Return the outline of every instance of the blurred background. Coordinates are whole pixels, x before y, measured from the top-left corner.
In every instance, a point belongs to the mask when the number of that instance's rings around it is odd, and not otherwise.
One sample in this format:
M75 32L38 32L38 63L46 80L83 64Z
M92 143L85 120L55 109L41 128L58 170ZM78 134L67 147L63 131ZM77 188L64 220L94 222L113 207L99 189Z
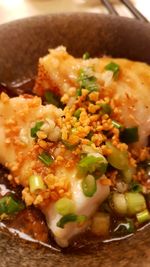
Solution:
M0 0L0 23L3 23L17 19L35 15L52 13L67 12L90 12L103 13L107 14L108 12L100 0ZM131 0L131 1L134 5L146 18L150 20L150 0ZM123 16L133 17L133 16L127 8L118 0L110 0L110 3L113 3L118 13Z

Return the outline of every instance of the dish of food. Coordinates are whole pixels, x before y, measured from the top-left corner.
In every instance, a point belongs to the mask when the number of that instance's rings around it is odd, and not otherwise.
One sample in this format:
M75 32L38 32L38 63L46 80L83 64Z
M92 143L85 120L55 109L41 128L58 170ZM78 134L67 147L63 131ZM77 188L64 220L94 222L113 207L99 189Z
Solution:
M22 233L24 237L55 249L75 253L76 249L86 254L87 258L91 259L83 248L92 246L97 248L93 252L95 261L97 249L100 244L101 250L100 262L106 247L114 250L116 245L110 241L128 237L130 248L138 236L137 230L148 224L150 216L149 211L149 134L150 130L149 117L149 92L150 74L149 65L138 61L149 61L140 55L135 57L129 55L125 56L118 52L118 59L106 44L107 53L101 48L93 53L90 46L84 46L75 58L75 52L69 54L70 48L64 41L58 43L54 40L52 45L48 41L42 53L38 52L38 56L34 64L36 80L30 80L34 86L24 82L22 77L28 77L25 64L12 75L9 69L11 58L8 67L10 77L4 73L2 80L0 105L1 113L1 146L0 160L2 165L1 170L1 197L0 201L1 215L1 226L11 232ZM4 86L4 82L16 80L16 72L23 85ZM123 249L125 240L118 243ZM46 56L47 47L53 47ZM28 64L31 59L26 56ZM68 49L60 45L64 43ZM20 59L16 55L15 62ZM37 64L39 60L39 66L37 72ZM141 236L147 231L143 230ZM132 60L122 59L131 58ZM82 53L87 51L91 53Z
M44 105L41 98L27 94L12 98L2 91L0 101L0 131L1 138L0 147L0 163L10 171L7 177L14 190L20 185L21 198L15 199L15 192L9 191L2 186L1 190L0 207L1 221L20 229L23 220L28 217L28 207L33 206L29 211L34 223L24 224L22 232L29 233L34 232L32 237L44 242L51 242L47 231L50 230L57 244L61 247L68 247L75 236L84 233L88 236L88 231L100 237L106 238L131 234L142 225L150 221L149 205L150 151L149 143L150 127L150 101L149 97L150 73L150 67L143 63L135 62L124 59L115 59L107 57L99 58L91 58L87 51L80 60L67 53L65 47L59 47L50 51L48 55L39 59L39 68L33 91L36 95L43 97ZM34 207L42 211L48 224L40 223L37 232L35 225L39 223L36 219Z

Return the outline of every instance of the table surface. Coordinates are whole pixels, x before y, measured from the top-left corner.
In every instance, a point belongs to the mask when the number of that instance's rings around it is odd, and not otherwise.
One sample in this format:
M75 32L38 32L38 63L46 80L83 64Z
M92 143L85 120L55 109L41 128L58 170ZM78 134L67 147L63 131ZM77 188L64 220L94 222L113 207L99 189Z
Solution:
M100 0L0 0L0 23L3 23L17 19L36 15L52 13L67 12L78 12L76 11L85 12L91 12L102 13L107 14L108 12L107 11L100 2ZM145 16L150 20L150 0L131 0L134 4L143 14ZM132 17L132 15L122 4L121 5L119 0L112 0L113 4L114 2L115 7L119 14L125 16Z

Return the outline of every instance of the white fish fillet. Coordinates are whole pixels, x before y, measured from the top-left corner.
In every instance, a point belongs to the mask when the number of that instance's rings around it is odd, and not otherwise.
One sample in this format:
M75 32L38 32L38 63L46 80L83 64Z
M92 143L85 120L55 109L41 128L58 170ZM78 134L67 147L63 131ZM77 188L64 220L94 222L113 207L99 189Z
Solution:
M0 137L1 135L0 144L0 163L8 167L13 175L15 176L15 181L23 186L27 186L29 177L33 174L33 169L34 161L30 154L34 145L33 137L31 139L30 129L38 120L43 121L47 119L50 119L54 121L61 117L62 111L51 105L43 106L39 98L38 97L30 98L19 97L9 98L2 93L0 101ZM97 187L97 191L92 198L85 197L82 191L81 184L80 186L81 180L76 179L76 168L70 172L64 167L57 169L57 174L61 180L62 173L70 178L72 197L76 207L76 215L86 215L89 219L93 214L97 208L109 194L109 186L103 186L98 183ZM68 245L72 237L85 230L86 224L80 227L75 223L69 223L62 229L56 226L57 221L60 219L60 215L55 211L55 202L51 202L47 206L47 208L42 210L46 217L48 226L52 232L57 243L63 247ZM17 169L18 159L21 155L22 161L21 165ZM38 174L42 174L39 171Z
M103 96L107 96L114 100L116 106L120 108L121 112L120 117L125 127L138 126L140 138L139 142L143 147L147 142L147 138L150 134L150 66L144 63L135 62L125 59L114 59L107 57L90 59L86 60L75 58L66 52L65 47L59 47L56 49L50 50L49 54L39 60L39 70L36 83L34 90L38 95L43 95L46 90L50 90L61 95L68 94L72 88L77 88L78 84L77 82L79 70L90 68L93 70L93 74L97 79ZM105 66L112 61L116 63L120 66L121 72L117 80L112 79L112 75L110 71L105 71Z

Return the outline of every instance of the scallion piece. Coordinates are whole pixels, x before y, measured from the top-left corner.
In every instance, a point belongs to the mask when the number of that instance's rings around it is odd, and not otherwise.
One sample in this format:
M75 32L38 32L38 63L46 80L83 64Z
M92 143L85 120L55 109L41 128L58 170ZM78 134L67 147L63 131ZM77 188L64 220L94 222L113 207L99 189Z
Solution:
M62 142L68 150L72 150L76 148L78 144L71 144L67 141L66 140L62 140Z
M86 137L87 139L91 140L92 137L94 133L91 131L90 131Z
M46 165L49 166L53 163L54 160L51 155L45 152L44 152L42 153L37 157Z
M86 60L90 58L90 56L89 52L85 52L83 55L83 59Z
M135 169L132 167L128 166L128 168L121 171L122 177L124 181L124 182L129 184L132 180L134 172L135 172Z
M81 110L82 109L78 109L74 112L73 116L77 118L78 120L80 118Z
M25 207L25 205L21 202L17 200L16 201L12 195L7 195L1 198L0 199L0 214L6 214L8 215L16 213L24 209Z
M114 79L117 79L119 75L120 69L119 65L118 64L114 62L110 62L109 64L105 66L105 70L108 70L113 72L113 75Z
M134 192L128 192L124 194L126 195L125 196L127 203L127 214L130 215L134 215L146 209L146 202L144 196L142 194Z
M78 165L78 167L81 173L85 174L90 173L94 173L92 172L98 171L99 173L99 177L106 172L107 168L107 161L104 156L100 155L100 154L97 156L95 156L91 154L90 154L86 156L81 159Z
M64 197L64 198L59 199L55 204L55 207L58 213L62 215L64 215L71 214L75 212L75 205L73 201L74 200L69 199Z
M114 192L111 196L109 202L110 200L110 205L115 212L119 215L124 216L127 214L127 202L125 198L125 195L121 193Z
M139 140L138 129L138 127L133 127L129 128L125 128L123 131L120 132L120 138L121 142L127 143L128 144L136 142Z
M46 101L50 104L52 104L58 107L60 106L60 101L58 100L58 96L56 96L53 92L47 91L45 93L45 97Z
M61 218L57 223L57 225L56 223L57 227L64 228L65 224L69 223L70 222L76 222L80 224L84 223L87 219L88 218L84 215L77 215L73 213L69 213L71 214L67 214L62 217Z
M43 121L38 121L40 122L36 122L34 127L31 128L31 132L29 133L31 133L31 137L34 138L38 137L37 136L37 133L40 129L44 123Z
M32 193L36 191L36 190L40 190L45 189L45 185L41 176L37 175L33 175L29 177L29 184L30 192Z
M106 103L102 103L104 104L100 104L100 109L101 107L100 112L100 114L103 114L101 115L105 114L109 114L110 115L112 111L112 109L110 105Z
M82 188L83 192L86 197L92 197L95 193L97 189L96 181L94 177L95 176L89 175L88 175L83 179L82 184Z
M115 128L119 129L119 130L123 128L123 125L118 122L114 120L112 120L112 123Z
M96 77L92 75L88 75L85 70L81 69L79 75L78 81L80 86L80 89L87 89L89 92L98 91L98 86Z
M136 214L136 217L138 221L140 224L144 223L148 221L150 221L150 214L148 210L146 208L145 210Z
M130 184L130 191L135 192L139 192L137 193L142 192L142 186L136 181L132 181Z
M80 88L79 87L76 91L76 96L81 96L82 94L82 89Z
M78 216L75 214L66 214L68 215L64 215L57 223L57 227L64 228L65 224L70 223L68 222L73 222L77 221Z
M107 158L108 161L110 165L111 165L115 168L119 170L124 170L128 168L129 168L128 155L126 151L120 151L119 149L112 145L112 143L108 142L106 143L107 147L111 149L111 153Z

